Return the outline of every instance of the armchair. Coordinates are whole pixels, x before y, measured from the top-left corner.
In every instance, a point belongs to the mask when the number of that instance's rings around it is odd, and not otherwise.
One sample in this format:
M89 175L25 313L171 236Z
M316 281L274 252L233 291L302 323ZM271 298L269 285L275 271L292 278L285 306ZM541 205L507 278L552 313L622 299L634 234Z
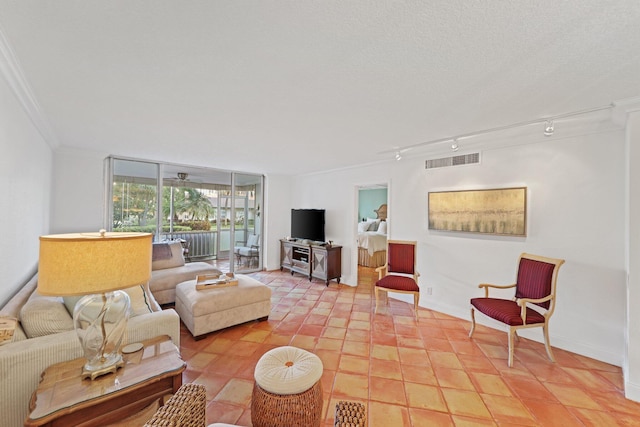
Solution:
M259 256L259 235L255 234L248 234L246 242L240 242L236 242L236 246L234 248L234 253L236 257L236 262L239 266L243 257L249 260L249 261L258 260ZM237 244L241 243L241 245Z
M475 329L475 310L501 323L505 324L508 328L508 343L509 349L508 366L512 368L513 362L514 346L513 342L518 330L527 328L542 327L547 355L551 361L555 361L549 341L548 323L555 309L556 295L556 286L558 271L564 260L522 253L519 259L516 283L503 286L488 284L480 284L479 288L485 289L485 296L481 298L474 298L470 299L472 325L469 335L471 339ZM489 297L489 288L500 289L515 288L515 297L510 300Z
M375 284L376 312L378 311L379 295L380 291L388 292L394 292L412 294L414 301L414 312L417 321L418 319L418 307L420 291L417 281L420 274L415 270L416 262L416 250L417 242L413 241L387 240L387 262L382 266L375 269L379 274L379 279Z

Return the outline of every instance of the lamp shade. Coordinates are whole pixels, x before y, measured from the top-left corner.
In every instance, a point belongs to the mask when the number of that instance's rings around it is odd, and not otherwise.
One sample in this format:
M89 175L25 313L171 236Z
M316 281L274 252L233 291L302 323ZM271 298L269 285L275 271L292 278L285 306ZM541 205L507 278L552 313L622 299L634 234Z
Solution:
M40 241L38 284L38 292L44 295L55 295L64 296L102 293L126 288L145 283L150 279L151 273L152 245L152 233L134 233L106 232L102 230L98 233L77 233L41 236Z

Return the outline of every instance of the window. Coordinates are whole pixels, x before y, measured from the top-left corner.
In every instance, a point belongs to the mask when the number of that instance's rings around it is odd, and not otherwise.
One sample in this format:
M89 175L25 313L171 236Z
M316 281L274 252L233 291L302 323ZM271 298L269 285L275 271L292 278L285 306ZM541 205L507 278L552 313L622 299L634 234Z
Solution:
M186 261L208 260L229 262L229 270L255 271L260 268L262 261L262 251L249 259L235 256L235 247L244 244L251 234L261 237L262 223L260 208L263 204L263 175L238 173L212 169L109 157L106 162L106 172L109 176L107 189L108 199L106 228L112 231L138 231L154 233L154 241L179 240L183 243Z

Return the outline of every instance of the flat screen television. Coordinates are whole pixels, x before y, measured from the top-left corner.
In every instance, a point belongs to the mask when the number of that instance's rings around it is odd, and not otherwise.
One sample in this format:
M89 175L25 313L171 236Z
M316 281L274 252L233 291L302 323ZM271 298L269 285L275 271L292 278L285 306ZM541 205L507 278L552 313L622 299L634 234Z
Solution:
M311 240L318 242L325 242L325 209L291 209L291 238Z

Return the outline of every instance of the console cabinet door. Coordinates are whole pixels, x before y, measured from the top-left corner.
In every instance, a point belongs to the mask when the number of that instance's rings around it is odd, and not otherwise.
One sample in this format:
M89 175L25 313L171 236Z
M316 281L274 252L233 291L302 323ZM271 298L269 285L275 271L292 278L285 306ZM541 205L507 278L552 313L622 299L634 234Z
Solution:
M327 281L327 251L325 250L314 247L312 253L312 262L311 271L312 277Z
M281 245L281 268L290 268L293 264L293 245L283 241Z
M336 279L337 283L340 283L341 269L341 246L322 247L312 246L312 255L311 276L324 281L328 287L329 280Z

